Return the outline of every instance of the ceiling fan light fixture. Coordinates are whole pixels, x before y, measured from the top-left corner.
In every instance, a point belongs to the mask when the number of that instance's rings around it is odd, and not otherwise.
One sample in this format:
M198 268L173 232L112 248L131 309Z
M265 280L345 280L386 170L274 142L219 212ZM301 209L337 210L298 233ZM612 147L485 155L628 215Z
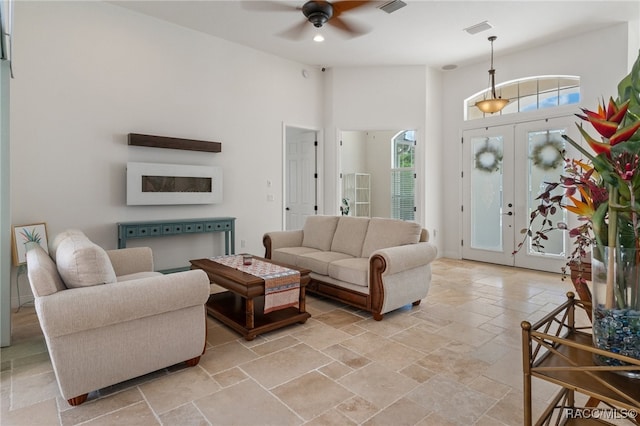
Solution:
M314 34L313 41L319 43L324 41L325 39L322 34L319 34L319 33L315 35Z
M327 16L321 13L314 13L309 16L308 19L316 28L320 28L323 24L327 22L328 20Z
M493 66L493 42L498 38L495 36L491 36L487 39L491 42L491 66L489 70L490 94L491 97L475 103L475 106L479 108L483 112L492 114L500 111L509 103L509 99L503 99L500 97L496 96L495 83L495 70Z
M317 29L327 26L331 27L351 37L357 37L366 33L370 30L367 26L349 22L345 16L347 14L351 15L357 10L364 7L368 7L372 2L369 0L337 0L332 2L325 0L308 0L300 8L292 5L280 6L279 4L289 2L264 1L265 4L269 4L279 10L283 7L287 10L292 10L301 11L304 16L305 20L300 22L286 30L279 33L282 37L297 41L313 37L308 31L310 22Z
M305 3L302 7L302 11L306 18L317 28L322 27L333 15L333 7L330 2L322 1L316 1L312 0Z

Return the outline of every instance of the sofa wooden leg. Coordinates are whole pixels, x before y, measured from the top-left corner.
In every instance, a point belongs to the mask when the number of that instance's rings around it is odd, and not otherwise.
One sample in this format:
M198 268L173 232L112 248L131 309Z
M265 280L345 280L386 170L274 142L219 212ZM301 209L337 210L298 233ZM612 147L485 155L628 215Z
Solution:
M377 313L373 313L373 319L377 321L381 321L383 318L383 314Z
M422 300L416 300L418 301L414 301L412 304L413 306L417 306L420 305L421 301Z
M85 394L77 396L66 401L72 406L77 406L83 403L87 400L88 396L88 393L85 393Z
M196 357L185 361L185 363L188 367L192 367L196 366L199 362L200 360L200 356L198 356Z

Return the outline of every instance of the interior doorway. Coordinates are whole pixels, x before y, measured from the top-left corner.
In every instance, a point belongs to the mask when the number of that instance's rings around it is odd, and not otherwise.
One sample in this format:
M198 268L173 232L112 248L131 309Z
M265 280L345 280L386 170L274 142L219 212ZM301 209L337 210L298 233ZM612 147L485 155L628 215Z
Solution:
M412 129L394 129L390 130L339 130L339 167L338 204L343 215L392 218L402 220L414 220L418 217L416 197L417 180L416 157L416 131Z
M289 126L285 126L285 139L284 214L285 230L302 229L306 217L318 214L318 130Z
M579 158L573 147L561 137L566 134L574 140L580 140L571 116L516 124L470 130L463 132L463 226L462 257L466 259L559 273L571 249L567 232L556 230L547 234L543 251L533 247L528 239L518 253L514 254L515 249L523 239L522 231L529 226L530 213L538 206L537 196L544 190L547 182L556 182L565 169L561 151L566 151L565 156ZM560 209L550 218L553 223L572 221L564 209Z

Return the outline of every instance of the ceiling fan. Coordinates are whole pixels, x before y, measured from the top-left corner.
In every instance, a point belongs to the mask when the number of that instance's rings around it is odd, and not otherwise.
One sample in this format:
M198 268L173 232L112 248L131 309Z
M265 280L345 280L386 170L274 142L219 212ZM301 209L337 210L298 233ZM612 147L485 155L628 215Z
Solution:
M367 5L373 1L367 0L361 0L357 1L349 0L339 0L331 2L322 0L309 0L300 7L290 5L279 2L246 2L247 6L255 10L266 11L301 11L306 20L301 22L279 34L283 37L296 40L301 38L304 32L309 29L308 22L317 28L321 28L326 24L340 30L352 37L358 36L368 32L368 28L345 20L343 15L346 13Z

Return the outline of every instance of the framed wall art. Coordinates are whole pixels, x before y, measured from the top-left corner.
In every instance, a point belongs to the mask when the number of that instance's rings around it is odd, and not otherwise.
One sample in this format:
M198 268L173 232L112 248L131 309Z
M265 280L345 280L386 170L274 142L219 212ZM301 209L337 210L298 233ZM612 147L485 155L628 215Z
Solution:
M32 242L38 243L48 254L48 243L46 227L46 223L37 223L33 224L13 226L12 233L12 244L13 264L16 266L26 263L26 253L27 249L26 244Z

